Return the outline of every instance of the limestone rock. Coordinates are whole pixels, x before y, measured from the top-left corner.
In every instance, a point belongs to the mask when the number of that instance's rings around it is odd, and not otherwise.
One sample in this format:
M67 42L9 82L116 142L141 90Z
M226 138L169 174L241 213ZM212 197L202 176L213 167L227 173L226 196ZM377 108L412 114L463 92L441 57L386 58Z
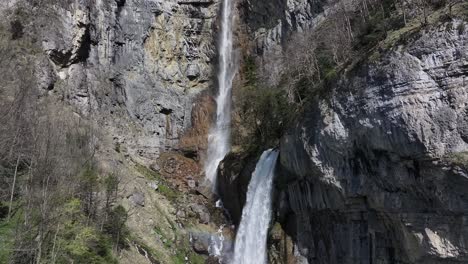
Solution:
M159 189L159 182L155 181L151 181L153 182L149 182L148 185L150 188L156 191Z
M143 193L135 191L132 195L131 194L128 198L132 203L133 205L143 207L145 206L145 197Z
M32 64L36 76L29 85L39 87L43 96L59 94L74 107L74 111L83 116L92 116L110 135L125 138L121 145L127 150L125 154L149 164L159 157L161 151L176 150L181 137L191 125L191 115L193 103L200 94L212 85L213 67L212 60L216 56L213 31L220 1L180 1L176 0L108 1L94 1L81 0L61 1L57 0L43 1L39 8L33 0L2 1L0 9L2 28L10 27L10 19L20 21L24 40L34 39L34 43L27 44L31 47ZM25 16L16 19L14 10L24 10ZM32 75L22 66L17 75ZM4 88L14 90L16 86L12 84Z
M445 24L423 31L403 46L387 52L376 62L362 65L337 83L329 93L329 99L318 99L313 102L300 121L281 141L281 181L287 183L282 189L281 200L287 203L283 226L295 226L287 231L296 237L299 252L310 260L318 259L323 263L390 263L463 263L468 261L468 252L465 246L468 241L468 229L465 223L468 218L468 184L466 167L459 164L468 164L463 154L468 150L465 131L468 96L468 60L468 32L461 33L447 28ZM455 20L454 24L467 23Z
M209 255L210 239L211 239L209 234L194 233L192 234L191 235L191 243L194 250L196 252L199 254Z
M191 189L195 189L197 186L196 181L193 179L188 179L187 182L187 186Z
M195 203L190 205L190 209L196 214L199 219L200 223L207 224L210 222L210 215L209 211L203 204Z

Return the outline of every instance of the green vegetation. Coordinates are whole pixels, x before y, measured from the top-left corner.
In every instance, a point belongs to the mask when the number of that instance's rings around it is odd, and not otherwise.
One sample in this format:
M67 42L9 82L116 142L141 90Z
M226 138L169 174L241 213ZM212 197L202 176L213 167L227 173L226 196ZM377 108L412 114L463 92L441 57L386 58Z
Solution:
M117 174L100 174L94 160L94 147L91 143L92 129L83 121L79 120L62 105L58 106L47 101L43 103L28 99L35 94L28 94L27 88L21 96L25 101L13 101L13 106L22 110L15 116L3 115L4 129L0 135L0 141L9 147L0 149L1 186L8 186L0 203L9 205L9 198L13 197L13 216L8 223L4 213L0 213L0 233L1 263L116 263L113 253L125 248L125 238L128 234L126 227L127 212L123 207L116 204L119 181ZM32 123L31 118L40 121ZM24 102L35 102L28 105ZM63 110L57 114L58 108Z
M237 95L235 94L239 122L235 126L233 139L235 145L244 151L254 152L261 148L275 146L293 120L304 111L306 105L319 98L327 99L343 74L353 74L365 64L377 62L389 50L408 41L424 28L457 18L466 18L468 7L467 1L433 1L405 2L390 0L381 1L358 1L353 5L332 9L323 22L312 30L299 32L289 37L282 61L282 74L277 85L269 86L263 81L272 79L271 72L259 72L253 58L245 57L241 74L243 83ZM465 32L464 24L459 24L457 32Z
M455 165L462 166L460 167L468 168L468 152L460 152L456 153L453 153L445 157L444 159L449 162Z
M158 191L171 201L175 201L179 196L179 194L171 188L165 185L159 185Z
M152 170L141 164L137 163L135 163L135 167L138 172L147 178L151 180L163 181L163 179L161 175L157 172Z
M189 242L189 238L180 234L175 231L174 232L175 241L170 240L170 236L165 235L161 230L155 230L161 237L161 238L166 241L163 245L167 248L171 248L175 251L173 255L171 255L171 263L178 264L185 264L187 261L184 259L187 257L190 263L197 264L202 264L206 262L203 257L197 254L193 251Z
M255 148L258 146L273 146L277 144L277 141L281 136L286 128L292 120L294 113L292 106L289 102L285 91L275 87L268 87L260 84L257 75L255 63L252 58L247 58L243 70L246 77L238 98L238 113L242 122L242 126L246 128L249 132L243 135L237 131L236 143L248 149ZM255 143L251 145L247 145L251 142Z
M172 202L175 202L180 195L179 192L170 187L169 188L169 184L166 179L165 179L158 173L152 170L141 164L135 163L135 167L137 171L148 179L157 181L159 183L158 187L158 191Z
M169 230L171 231L164 230L159 226L155 226L154 229L155 234L159 237L162 242L162 248L153 248L149 246L139 239L135 238L131 238L134 244L138 245L138 247L142 249L150 255L150 258L160 261L162 263L166 263L183 264L187 263L186 258L187 258L189 263L196 264L201 264L205 263L205 259L201 256L195 253L192 249L189 240L187 236L180 233L174 229ZM168 256L167 254L168 250L170 252Z
M172 259L173 263L176 264L184 264L188 262L185 259L187 256L189 263L196 264L203 264L205 263L205 259L201 256L197 254L192 250L188 237L183 237L176 245L176 252Z
M0 263L8 263L12 253L12 249L14 248L14 244L15 228L18 223L19 218L20 214L16 212L10 220L4 219L0 220Z
M118 263L113 255L112 247L114 244L118 248L124 248L124 243L119 243L116 234L123 240L128 235L125 231L126 211L120 206L114 208L104 225L103 231L100 231L97 227L89 222L89 216L83 211L83 204L79 198L72 198L59 207L60 213L53 222L53 228L50 228L51 235L44 238L41 263L94 263L98 264L105 263ZM24 214L17 210L10 220L4 219L0 221L0 263L16 262L19 256L14 253L13 249L21 248L21 244L29 243L28 239L38 239L31 232L23 229L22 219L24 219Z
M110 211L107 221L104 222L103 228L104 234L108 235L114 245L118 249L123 248L127 248L128 246L126 243L126 238L129 237L130 233L126 226L126 222L128 217L128 214L124 207L120 205L118 205Z
M51 256L52 260L56 259L58 263L68 263L72 262L85 263L117 263L117 261L112 257L111 246L112 243L110 237L105 234L100 233L95 227L86 224L87 216L83 213L81 201L75 198L67 202L63 209L64 214L62 217L62 221L58 223L58 228L56 231L56 238L54 238L54 244ZM55 249L59 249L63 249L55 253Z

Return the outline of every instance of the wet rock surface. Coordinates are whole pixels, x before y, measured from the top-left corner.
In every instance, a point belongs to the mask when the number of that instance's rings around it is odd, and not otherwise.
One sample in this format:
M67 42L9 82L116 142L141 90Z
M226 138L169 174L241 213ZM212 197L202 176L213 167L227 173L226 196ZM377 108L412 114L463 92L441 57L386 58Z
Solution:
M255 168L258 156L239 152L240 153L232 153L234 152L228 154L224 160L220 163L218 173L218 192L224 208L229 212L229 215L234 224L238 225L240 223L242 212L246 199L246 195L249 183L253 172Z

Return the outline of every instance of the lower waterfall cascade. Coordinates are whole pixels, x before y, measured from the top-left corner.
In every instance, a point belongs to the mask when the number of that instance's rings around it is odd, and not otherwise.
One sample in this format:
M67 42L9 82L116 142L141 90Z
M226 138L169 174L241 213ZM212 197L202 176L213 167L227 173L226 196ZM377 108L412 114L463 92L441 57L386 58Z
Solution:
M274 172L276 164L279 154L279 150L269 149L262 154L257 164L248 187L246 203L243 209L241 221L237 232L234 250L234 255L231 264L263 264L267 263L267 242L268 228L271 220L272 208L272 195Z

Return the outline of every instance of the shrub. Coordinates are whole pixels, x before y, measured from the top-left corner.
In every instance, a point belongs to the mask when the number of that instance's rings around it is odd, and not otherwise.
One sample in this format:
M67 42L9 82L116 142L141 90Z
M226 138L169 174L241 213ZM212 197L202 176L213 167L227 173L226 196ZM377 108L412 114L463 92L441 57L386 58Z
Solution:
M126 222L128 218L128 214L124 207L119 205L112 209L107 218L108 218L104 225L104 232L109 235L113 242L117 247L119 249L123 248L127 248L126 240L125 238L129 237L129 231L126 226Z
M237 111L242 122L242 128L249 131L246 139L241 139L240 145L244 145L248 142L255 142L255 145L262 146L275 145L290 122L295 111L295 107L289 101L286 91L277 87L270 87L260 84L257 78L257 73L255 64L252 59L247 58L244 69L245 80L238 97L238 107Z
M61 250L56 251L58 255L57 263L117 263L115 259L113 258L111 248L111 239L92 226L87 225L87 221L88 217L81 211L82 203L79 199L74 198L65 203L63 210L64 214L62 218L62 222L57 226L61 227L56 231L58 237L56 242ZM118 218L120 227L124 224L121 218ZM54 258L53 251L50 257Z

